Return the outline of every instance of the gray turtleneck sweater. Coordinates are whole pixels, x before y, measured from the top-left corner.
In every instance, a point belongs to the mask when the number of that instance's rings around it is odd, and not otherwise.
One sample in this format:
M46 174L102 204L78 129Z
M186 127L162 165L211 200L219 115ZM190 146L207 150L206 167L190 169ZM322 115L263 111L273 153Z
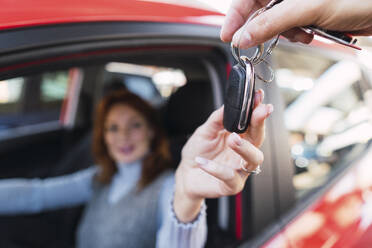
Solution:
M174 173L164 173L151 184L139 193L135 189L141 174L141 161L129 164L118 164L118 170L110 185L101 186L92 180L98 168L94 167L69 175L46 179L6 179L0 181L0 214L36 213L46 210L78 205L86 203L87 205L78 228L77 247L98 247L102 248L125 247L147 247L151 246L162 247L202 247L205 243L207 231L205 207L204 203L198 217L190 223L180 223L174 213L172 203L174 187Z

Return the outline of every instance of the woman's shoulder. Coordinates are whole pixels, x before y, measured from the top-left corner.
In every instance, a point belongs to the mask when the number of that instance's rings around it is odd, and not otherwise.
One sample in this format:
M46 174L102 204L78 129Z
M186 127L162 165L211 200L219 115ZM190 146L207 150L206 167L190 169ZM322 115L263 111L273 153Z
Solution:
M96 190L103 188L104 186L108 186L106 184L102 183L97 179L99 175L99 172L100 174L102 169L100 165L94 164L89 167L83 170L82 172L84 173L84 172L91 175L91 184L93 191L98 191Z

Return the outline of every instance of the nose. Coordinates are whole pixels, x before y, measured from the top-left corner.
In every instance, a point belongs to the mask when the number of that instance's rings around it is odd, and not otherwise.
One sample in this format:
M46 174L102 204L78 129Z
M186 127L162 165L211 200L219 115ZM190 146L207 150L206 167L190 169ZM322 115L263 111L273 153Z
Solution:
M130 135L130 132L128 128L124 128L120 130L118 134L118 137L122 139L128 139Z

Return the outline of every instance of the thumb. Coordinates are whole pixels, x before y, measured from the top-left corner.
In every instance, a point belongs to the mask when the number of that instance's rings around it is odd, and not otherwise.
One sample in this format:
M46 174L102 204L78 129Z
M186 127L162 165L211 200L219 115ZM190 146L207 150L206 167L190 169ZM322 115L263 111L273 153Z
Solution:
M316 15L314 13L315 4L309 4L310 1L304 1L288 0L280 3L268 10L255 17L237 32L234 34L233 41L234 45L243 49L257 45L266 41L292 28L305 26L309 25L317 19Z
M253 144L258 147L263 143L265 135L265 119L268 118L273 111L273 105L271 104L259 104L253 111L250 125L248 129L248 132L245 134L249 141Z
M233 0L225 18L224 23L221 30L220 37L222 41L226 42L230 42L232 39L233 35L239 28L243 26L248 17L258 8L255 4L255 0Z
M207 136L205 137L211 138L218 134L219 130L223 130L223 116L224 106L221 106L221 107L213 112L212 113L204 124L203 124L195 131L202 135Z

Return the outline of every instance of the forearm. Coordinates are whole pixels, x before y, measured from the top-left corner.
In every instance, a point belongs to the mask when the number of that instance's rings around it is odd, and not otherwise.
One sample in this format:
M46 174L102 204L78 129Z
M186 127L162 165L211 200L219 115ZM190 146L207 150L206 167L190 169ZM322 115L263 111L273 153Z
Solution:
M30 185L35 185L40 183L40 179L34 179L30 180L24 179L6 179L0 181L0 214L12 214L31 213L40 212L42 203L39 199L38 192Z
M47 179L6 179L0 181L0 214L11 214L32 213L36 213L44 210L53 209L80 204L88 200L91 195L91 183L95 170L92 168L70 175Z

